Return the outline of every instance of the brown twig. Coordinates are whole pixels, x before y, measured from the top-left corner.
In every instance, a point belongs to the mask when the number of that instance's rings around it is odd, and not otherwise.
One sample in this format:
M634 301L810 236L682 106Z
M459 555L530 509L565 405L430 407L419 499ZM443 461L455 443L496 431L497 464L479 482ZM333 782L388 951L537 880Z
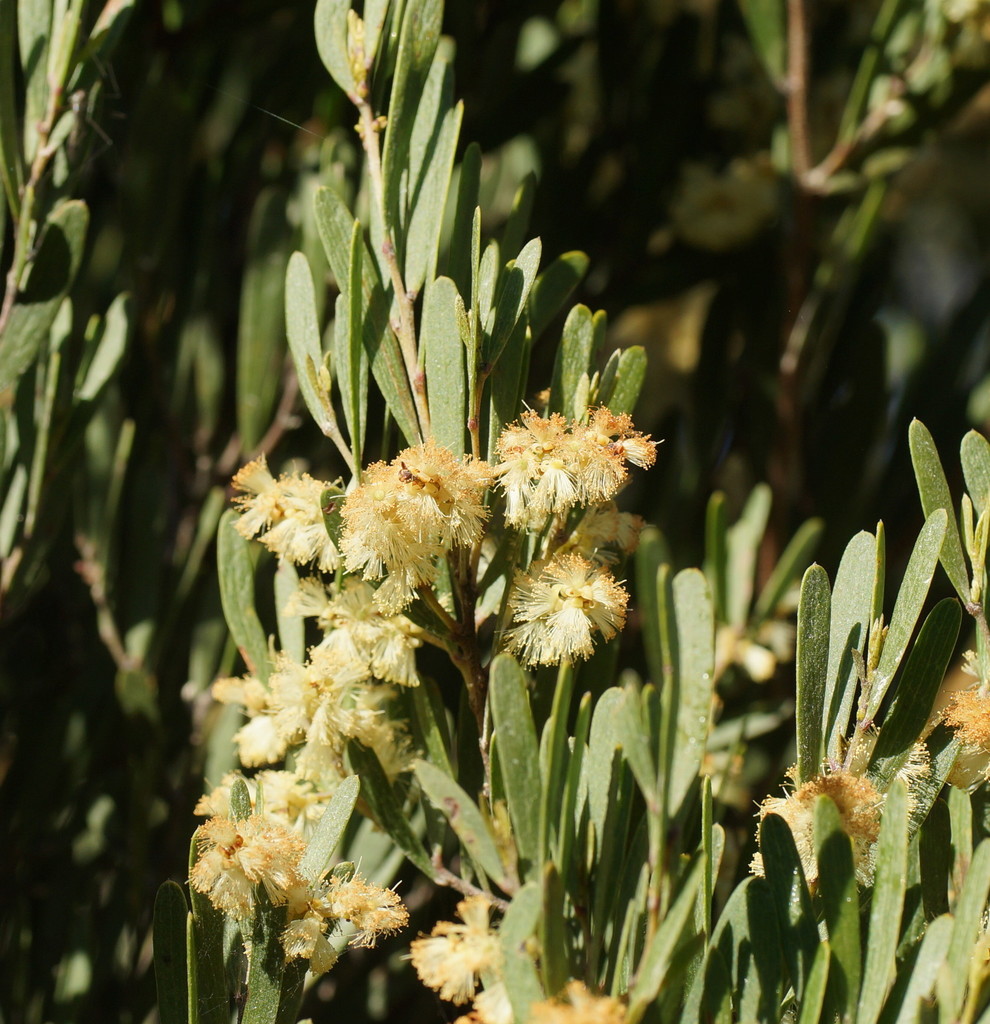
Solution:
M141 667L141 660L128 654L117 625L106 593L104 569L96 557L95 545L89 537L81 533L76 535L75 542L81 558L75 564L75 569L88 587L97 615L98 633L119 671L124 672L135 670Z
M417 412L421 433L424 438L430 435L430 419L426 396L425 377L420 367L415 323L414 298L406 289L391 233L384 201L384 182L379 143L380 125L366 96L351 96L358 109L360 117L358 130L368 161L368 169L372 190L372 197L380 216L384 238L382 245L382 251L391 280L399 312L399 322L396 333Z

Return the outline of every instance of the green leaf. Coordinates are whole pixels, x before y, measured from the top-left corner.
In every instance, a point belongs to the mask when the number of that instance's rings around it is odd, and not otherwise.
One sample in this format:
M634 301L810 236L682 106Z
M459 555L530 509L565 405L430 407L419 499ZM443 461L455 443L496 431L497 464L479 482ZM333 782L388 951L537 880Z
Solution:
M790 829L782 817L772 813L765 816L760 824L759 845L781 936L781 949L792 980L792 984L799 998L808 988L818 945L820 940L813 907L802 867Z
M538 744L524 674L516 662L510 655L500 654L493 660L490 671L490 697L492 718L499 747L502 778L518 851L522 862L521 869L523 877L528 877L529 868L540 861L538 846L540 809L542 798Z
M192 927L187 934L191 936L191 946L196 952L195 965L189 965L189 977L195 979L195 998L198 1018L190 1011L189 1016L190 1024L230 1024L229 999L226 976L224 940L225 916L211 904L207 896L190 887L190 897L192 913ZM189 867L191 871L197 856L198 845L195 834L190 845Z
M936 509L928 518L918 537L903 578L877 667L872 677L866 716L871 720L877 714L884 696L905 652L927 596L945 536L947 517L944 510Z
M651 938L638 965L635 982L629 993L627 1024L637 1024L659 992L675 949L690 918L699 892L703 876L703 859L697 856L678 887L676 898Z
M16 64L16 4L11 0L5 0L0 5L0 174L8 206L14 219L19 218L21 192L23 187L25 171L19 128L18 108L15 82Z
M436 441L459 456L465 451L468 394L464 350L458 322L457 304L459 297L455 284L450 278L440 277L428 285L425 297L421 332L422 346L425 350L425 366L431 425Z
M401 198L411 160L411 149L417 111L423 99L424 88L431 70L440 36L443 8L442 0L407 0L403 8L398 48L382 156L383 200L387 227L392 230L402 223Z
M663 563L670 560L663 537L655 527L647 526L640 535L640 542L635 555L635 569L636 591L640 609L643 643L650 678L659 685L663 679L663 667L659 626L659 608L657 592L657 575Z
M380 827L384 829L413 864L429 878L433 878L433 867L420 840L413 831L409 816L400 803L374 751L353 741L348 748L349 758L361 781L361 791Z
M933 438L925 426L919 420L913 420L909 428L909 442L912 461L922 506L926 517L938 509L944 509L948 517L946 534L941 553L941 562L946 573L964 604L968 604L970 600L969 578L958 528L953 511L953 504L948 485Z
M986 839L977 846L958 897L953 908L954 922L946 959L949 969L946 980L948 990L952 997L949 1005L943 1005L942 1010L948 1013L950 1021L957 1019L965 997L969 966L981 930L990 891L990 839Z
M519 254L529 223L536 191L537 176L530 170L518 186L502 232L500 243L500 249L504 259L513 259Z
M945 598L935 607L926 619L899 678L894 700L885 718L869 763L869 772L882 792L904 766L924 729L953 653L961 624L961 610L955 598Z
M306 652L305 641L305 625L303 617L299 615L285 615L285 607L298 588L299 578L295 567L288 561L280 560L274 579L275 606L280 644L281 649L287 653L298 663L305 661Z
M80 200L70 200L60 204L45 222L37 253L21 286L0 338L0 391L12 387L21 375L34 361L45 343L60 306L75 278L82 258L89 218L87 207Z
M585 693L580 701L575 725L560 811L558 831L558 841L555 861L570 892L576 891L584 882L577 880L586 872L582 862L586 850L578 848L579 836L579 824L577 810L586 790L586 780L583 769L587 741L591 718L591 693ZM576 849L579 849L579 855L575 856Z
M289 348L295 367L301 393L307 408L320 430L326 435L331 431L333 423L329 392L320 381L318 371L324 365L321 335L317 315L315 292L310 265L305 255L297 251L289 257L285 283L285 324Z
M254 914L251 924L251 951L247 981L247 997L239 1024L278 1024L279 1008L283 998L283 985L298 976L298 970L293 970L293 964L287 967L281 937L286 925L286 909L284 905L272 906L264 886L258 886Z
M414 711L414 723L417 739L417 745L423 750L430 762L447 774L453 775L449 753L451 743L445 709L439 689L433 679L421 676L418 685L406 689L412 700Z
M327 871L332 857L350 820L360 792L361 785L358 776L352 775L342 780L337 786L330 801L308 841L307 848L299 866L304 877L313 882L321 878Z
M848 544L841 560L832 593L829 650L825 695L826 723L825 757L840 759L840 738L845 736L858 684L852 650L864 651L870 624L876 562L876 544L874 536L861 531ZM841 952L833 941L832 954L836 960L841 960Z
M480 182L481 160L481 150L476 142L471 142L465 150L459 170L458 185L453 224L447 258L447 274L454 282L461 296L471 296L473 274L472 245Z
M31 163L36 158L39 141L39 126L43 121L49 100L50 88L47 73L48 48L52 33L53 4L48 0L21 0L17 4L17 27L24 86L24 107L22 124L27 162Z
M516 1024L528 1024L530 1005L546 998L528 944L529 940L538 930L542 907L542 888L539 882L533 881L523 886L517 893L506 911L498 930L499 940L503 956L503 977Z
M838 142L851 145L867 114L868 106L881 74L886 70L884 66L884 51L891 35L898 25L898 16L903 0L885 0L878 10L870 35L870 39L862 54L843 112L838 134Z
M767 525L772 499L772 492L768 485L761 483L754 487L747 500L740 518L727 532L728 570L727 622L743 630L748 619L753 593L754 579L758 549Z
M499 277L493 316L486 317L482 355L482 360L491 367L495 366L522 316L537 272L541 255L541 244L539 239L532 239L522 250L516 259L507 262L504 273Z
M708 579L715 613L716 621L725 623L727 612L727 593L728 589L727 570L728 566L726 498L724 492L716 491L711 496L706 507L704 571Z
M943 725L938 725L926 739L929 756L927 773L913 782L909 832L913 835L925 818L934 803L953 768L960 747L960 743L954 732Z
M645 380L647 365L646 350L641 346L631 346L621 351L615 385L607 405L614 414L632 414L640 395Z
M374 377L396 422L409 444L419 443L420 437L415 408L398 342L388 323L389 307L374 263L364 246L362 252L362 298L361 311L363 343L369 359ZM328 262L342 292L349 291L351 242L355 221L341 198L333 189L321 188L316 193L314 202L318 229Z
M798 615L796 651L796 680L797 784L803 784L820 773L823 762L823 742L825 722L824 703L826 689L831 611L831 595L827 574L821 566L813 565L807 570L802 581Z
M829 975L831 956L831 948L827 940L822 940L817 950L804 988L798 1024L816 1024L825 1019L822 1013Z
M349 0L317 0L314 17L315 39L320 58L337 85L348 95L353 94L356 88L348 55L347 36L347 13L350 6Z
M741 9L755 50L771 78L774 82L782 82L785 75L786 53L786 20L783 0L740 0Z
M588 787L588 802L590 821L599 842L602 838L605 819L609 803L609 795L613 774L613 760L621 743L616 712L625 699L623 691L617 687L610 687L600 697L594 709L590 730L587 763Z
M362 339L364 325L362 317L363 290L364 244L359 222L355 220L349 254L347 295L337 299L338 311L334 334L334 348L340 394L350 437L355 477L360 482L366 427L368 396L368 357Z
M559 667L551 714L545 724L541 744L541 773L545 783L540 804L539 839L537 862L550 856L553 824L558 821L569 760L567 728L574 683L574 667L565 661Z
M875 1024L895 975L896 965L895 958L907 884L908 856L908 791L902 780L895 780L885 799L875 864L875 877L866 946L866 957L856 1019L857 1024Z
M990 444L984 436L972 430L965 435L961 444L961 461L967 490L973 502L977 515L982 514L990 502Z
M508 892L509 886L496 845L478 808L456 781L426 761L416 760L412 768L424 791L435 807L442 811L464 848L489 877Z
M182 887L173 881L167 881L159 887L154 906L153 938L154 942L154 964L158 1003L158 1014L161 1024L186 1024L189 1019L189 989L187 975L187 923L189 912Z
M231 787L229 801L231 818L236 821L243 821L252 815L253 811L249 790L243 777L237 777ZM259 786L258 793L262 795L263 791ZM263 807L259 807L259 813L263 813Z
M933 989L938 972L945 960L953 928L953 918L946 914L937 918L929 924L916 959L907 974L908 982L902 994L896 987L891 994L891 1000L898 999L885 1007L881 1019L884 1024L913 1024L918 1021L922 1002L928 999Z
M577 304L569 313L563 329L561 343L557 350L552 382L549 408L551 412L561 413L569 419L580 419L585 412L585 408L575 409L575 403L582 375L589 374L591 365L600 343L605 321L604 313L593 314L587 306Z
M543 986L547 992L557 994L563 989L571 975L568 954L567 927L563 884L553 861L543 864L542 913L539 918L540 964L543 980Z
M699 775L710 725L710 718L715 681L714 617L706 579L699 569L685 569L673 579L674 613L678 638L678 688L677 729L668 787L667 801L673 817L686 811L693 787Z
M801 525L784 550L763 588L755 605L751 622L751 629L756 629L772 616L794 581L807 565L824 530L824 521L820 519L810 519Z
M534 341L538 339L561 310L586 273L589 263L588 257L583 252L571 251L558 256L535 280L529 300L529 320Z
M217 560L222 607L232 636L250 673L267 684L269 672L268 646L266 636L256 613L254 603L254 574L248 542L236 530L234 525L238 517L234 510L228 509L221 517L217 533Z
M285 196L280 190L270 187L261 191L252 211L247 238L247 253L240 300L236 369L237 424L243 450L253 452L270 425L282 386L285 286L285 264L288 246L289 226L286 219Z
M858 998L862 965L859 925L859 906L851 840L843 829L840 814L834 802L828 796L820 796L815 800L814 816L815 850L818 863L818 880L824 919L833 959L829 990L831 998L839 1015L852 1020Z
M642 792L653 812L657 810L659 799L657 784L658 771L652 747L653 738L643 715L640 693L633 685L625 687L622 703L619 707L616 715L620 741L624 755ZM645 687L643 693L652 687Z
M76 402L95 402L118 369L127 347L134 314L134 304L129 294L124 293L117 296L111 304L97 334L91 341L91 355L84 376L75 393Z
M489 442L488 451L492 451L499 434L506 424L517 418L527 382L530 356L530 344L525 318L521 318L502 351L497 370L488 378L490 390Z
M453 104L453 74L450 61L438 53L432 67L416 112L409 152L407 196L408 214L403 214L401 234L405 241L404 283L408 291L419 294L426 282L432 281L435 273L440 235L463 111L463 103Z

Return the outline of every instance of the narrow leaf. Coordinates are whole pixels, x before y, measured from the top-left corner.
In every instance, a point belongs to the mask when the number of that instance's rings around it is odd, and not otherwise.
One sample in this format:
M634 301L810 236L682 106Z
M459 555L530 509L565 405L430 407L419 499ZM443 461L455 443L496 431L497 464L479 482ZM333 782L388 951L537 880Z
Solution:
M154 964L158 1003L158 1014L161 1024L187 1024L189 999L187 975L187 923L189 913L183 889L175 881L167 881L160 886L155 900L153 929L154 949Z
M222 606L232 636L250 673L267 683L269 672L268 646L265 633L258 618L254 604L254 573L249 550L249 543L236 530L234 525L238 517L234 510L228 509L221 518L218 528L217 562Z
M946 534L941 554L941 564L964 604L970 601L969 578L958 528L953 511L953 503L943 468L933 438L925 426L919 420L913 420L909 428L909 445L922 507L927 518L937 509L944 509L948 517Z
M852 650L864 651L870 624L875 570L876 545L874 536L862 531L849 542L841 559L832 594L830 636L825 698L826 720L826 756L839 759L840 738L845 735L857 688L856 670ZM834 958L840 958L840 952L833 941L832 952Z
M843 829L838 809L830 797L820 796L816 800L814 814L815 850L818 863L818 879L824 919L833 959L829 990L831 999L840 1015L852 1019L858 998L862 965L859 925L859 907L851 841Z
M534 865L538 860L539 818L542 799L538 743L523 671L510 655L500 654L492 662L490 674L490 696L492 717L499 746L502 778L519 853L524 864L522 869L525 878L527 862Z
M357 801L361 786L358 776L352 775L342 780L335 789L332 797L308 842L307 849L299 865L301 873L312 882L322 877L328 869L334 852L339 844Z
M796 656L796 681L797 783L802 784L820 773L824 753L825 709L824 704L826 688L831 610L831 595L827 574L821 566L812 565L803 577L798 613Z
M897 779L886 795L876 857L874 882L862 985L856 1017L857 1024L875 1024L894 978L896 966L895 960L907 882L908 854L908 793L904 783Z
M425 366L431 425L436 441L459 456L465 451L468 393L465 362L465 352L460 333L457 312L458 292L451 278L441 277L431 283L426 292L422 324L422 344L425 349Z
M961 461L967 490L973 502L977 515L982 514L990 502L990 444L984 436L972 430L965 435L961 444Z
M424 791L436 808L442 811L464 848L491 879L505 889L508 885L497 847L477 807L464 790L454 780L426 761L418 760L414 762L414 771Z
M879 661L872 678L866 717L871 719L877 714L884 696L905 652L927 596L946 533L947 516L944 510L938 509L930 514L917 539L900 587Z

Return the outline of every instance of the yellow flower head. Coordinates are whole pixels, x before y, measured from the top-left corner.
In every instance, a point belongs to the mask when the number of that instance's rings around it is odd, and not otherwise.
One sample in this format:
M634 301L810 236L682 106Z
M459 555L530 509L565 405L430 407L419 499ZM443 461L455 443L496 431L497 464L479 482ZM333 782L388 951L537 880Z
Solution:
M368 583L355 577L346 577L339 590L329 590L319 579L300 580L299 588L286 606L285 613L315 617L326 635L319 647L342 659L364 664L368 677L408 686L418 685L414 652L421 644L420 631L406 616L385 614L375 600L375 589Z
M322 493L329 485L304 474L283 474L277 481L272 477L263 456L241 469L232 480L233 488L243 493L235 500L242 513L235 526L246 539L256 538L277 555L299 565L315 562L322 571L334 571L340 560L340 554L327 532L324 522L321 501Z
M613 997L593 995L581 981L570 981L560 998L537 1003L530 1008L529 1024L624 1024L626 1017L626 1009L623 1003Z
M226 913L242 918L249 915L254 905L256 885L264 885L270 899L274 904L285 903L289 890L300 883L298 865L306 847L304 840L295 832L262 816L252 815L240 822L223 817L214 817L198 828L196 834L199 856L190 874L190 886L208 897L215 907Z
M628 594L607 570L573 554L557 555L540 570L539 574L517 577L510 603L517 625L506 633L507 648L531 665L555 664L564 658L588 658L593 652L592 635L599 631L607 641L624 626Z
M842 828L852 841L853 856L858 882L867 885L872 877L875 846L879 833L883 797L868 778L842 770L815 777L784 797L767 797L759 807L759 820L772 813L780 815L788 823L809 886L815 886L818 878L818 867L814 844L814 806L818 797L824 795L832 799L838 810ZM751 866L755 874L763 875L762 859L758 853Z
M287 959L302 958L310 960L310 968L315 975L330 970L337 958L337 950L327 937L339 922L349 922L357 931L350 941L351 946L371 947L383 936L399 930L408 923L408 913L395 891L369 884L358 874L349 879L333 877L312 885L300 884L289 893L287 911L288 924L281 938Z
M462 1006L474 997L481 972L501 969L502 955L497 934L489 925L490 903L482 896L471 896L457 904L457 912L464 923L440 922L434 928L430 936L415 940L411 945L411 960L421 981L428 987L438 992L441 998Z
M482 499L492 473L485 462L467 460L461 463L449 450L430 441L401 452L391 463L377 462L366 470L363 483L347 496L341 511L343 526L341 545L348 571L362 574L366 580L385 579L374 598L383 612L398 612L414 598L416 588L435 580L436 560L454 547L469 547L481 538L487 514Z
M495 445L500 461L493 471L506 497L506 521L513 526L539 526L548 516L567 511L576 506L591 505L611 500L628 476L627 463L649 468L655 458L655 443L632 428L632 420L626 415L617 415L602 407L592 413L588 424L569 422L557 413L543 418L533 410L524 412L518 423L506 426Z
M981 693L980 688L957 692L951 697L943 714L943 721L954 730L961 743L961 749L947 781L958 788L971 789L990 777L990 695Z

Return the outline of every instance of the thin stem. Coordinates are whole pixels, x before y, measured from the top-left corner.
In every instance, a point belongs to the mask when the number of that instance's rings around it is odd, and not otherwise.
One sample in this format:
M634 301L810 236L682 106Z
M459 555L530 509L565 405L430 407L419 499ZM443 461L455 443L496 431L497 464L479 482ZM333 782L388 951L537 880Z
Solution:
M787 32L788 52L787 87L787 117L791 143L792 170L800 180L811 169L811 152L808 116L808 80L809 76L808 55L809 44L808 35L807 0L787 0Z
M10 316L25 273L35 255L38 239L32 236L31 228L42 181L50 162L59 148L49 146L49 138L58 118L65 108L63 89L54 87L50 93L48 109L44 118L37 126L37 150L33 159L29 176L22 189L20 209L15 217L14 230L15 247L11 264L7 276L2 306L0 310L0 336L2 336Z
M79 534L76 538L76 546L81 558L74 567L88 587L97 612L98 633L119 671L125 672L140 668L141 663L127 652L107 597L103 567L97 560L94 543L86 535Z
M461 893L468 896L483 896L493 905L504 913L509 908L509 901L496 896L484 890L465 880L444 866L441 860L439 850L433 855L434 875L434 881L438 884L452 888Z
M399 311L399 324L396 332L417 411L422 435L427 438L431 432L429 411L426 399L426 386L425 377L419 365L413 296L407 291L398 262L384 201L384 184L379 143L380 124L366 98L358 97L356 101L360 117L358 130L368 159L368 168L373 200L380 216L384 238L382 252L388 269Z

